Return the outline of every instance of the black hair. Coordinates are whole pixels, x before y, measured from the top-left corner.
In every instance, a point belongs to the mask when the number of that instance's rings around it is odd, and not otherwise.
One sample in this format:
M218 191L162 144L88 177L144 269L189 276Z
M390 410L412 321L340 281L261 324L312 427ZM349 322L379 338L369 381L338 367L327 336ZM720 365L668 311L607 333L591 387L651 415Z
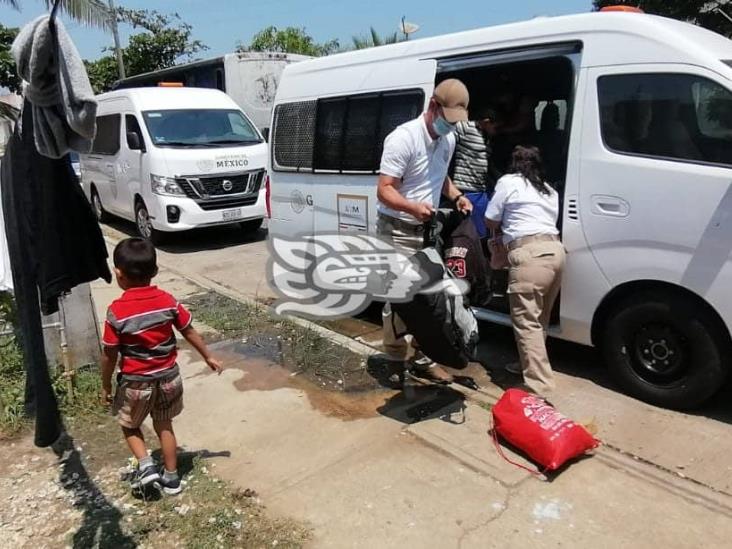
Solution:
M148 240L137 237L125 239L119 242L115 248L113 254L113 258L114 266L133 282L145 282L151 280L157 273L156 250L152 243Z
M518 145L513 151L511 165L508 172L521 175L534 186L537 191L542 194L551 194L546 186L544 168L541 153L538 147L534 146L524 146Z

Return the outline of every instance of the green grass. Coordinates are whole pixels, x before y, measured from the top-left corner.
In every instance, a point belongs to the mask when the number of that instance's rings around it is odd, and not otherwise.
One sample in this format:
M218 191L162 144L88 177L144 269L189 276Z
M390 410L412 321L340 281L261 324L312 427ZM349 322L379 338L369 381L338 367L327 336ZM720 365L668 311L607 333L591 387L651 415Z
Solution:
M25 374L22 351L15 337L11 335L0 336L0 437L11 437L22 431L29 423L24 413ZM101 380L98 367L94 366L78 368L74 377L73 395L69 395L69 389L66 378L56 374L53 383L58 399L60 408L64 417L73 418L86 415L97 416L105 412L100 403ZM11 324L14 318L14 304L9 294L0 293L0 331L5 331Z

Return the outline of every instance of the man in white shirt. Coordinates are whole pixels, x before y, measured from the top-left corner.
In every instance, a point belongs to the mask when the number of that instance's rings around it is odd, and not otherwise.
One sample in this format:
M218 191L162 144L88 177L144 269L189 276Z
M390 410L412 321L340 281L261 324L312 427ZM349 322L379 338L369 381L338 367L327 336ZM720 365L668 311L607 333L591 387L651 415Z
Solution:
M447 173L455 145L454 131L458 122L467 120L469 96L466 86L457 79L448 79L436 86L426 112L417 118L401 125L386 137L383 149L377 193L377 230L380 236L393 242L397 247L415 252L422 248L423 242L424 223L430 220L443 195L453 202L458 209L465 212L472 212L472 204L453 184ZM406 328L398 315L392 314L390 304L384 306L383 318L384 344L389 360L404 364L409 356L409 347L405 338ZM452 378L441 368L417 351L411 361L412 368L437 381L448 381Z

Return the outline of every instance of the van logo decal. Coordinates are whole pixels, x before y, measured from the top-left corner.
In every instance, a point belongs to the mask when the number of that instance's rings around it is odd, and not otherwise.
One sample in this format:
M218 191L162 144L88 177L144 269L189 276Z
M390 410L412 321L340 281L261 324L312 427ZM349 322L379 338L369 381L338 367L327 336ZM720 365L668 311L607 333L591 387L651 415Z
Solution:
M450 278L430 283L428 274L423 272L411 254L395 248L391 243L369 234L342 233L322 233L314 235L306 235L292 239L273 236L268 241L271 256L268 266L268 279L272 287L280 297L274 305L276 314L296 314L312 318L331 319L351 316L364 310L374 299L395 302L409 302L418 293L429 293L447 291L456 295L468 293L469 285L465 280Z
M198 160L196 164L198 169L203 172L210 172L214 167L214 161L210 159L201 159L203 160Z
M233 189L233 185L232 181L225 179L224 178L221 185L223 190L227 192L229 192Z
M306 203L305 197L303 195L299 190L295 190L291 192L290 200L291 208L295 213L299 214L305 209Z

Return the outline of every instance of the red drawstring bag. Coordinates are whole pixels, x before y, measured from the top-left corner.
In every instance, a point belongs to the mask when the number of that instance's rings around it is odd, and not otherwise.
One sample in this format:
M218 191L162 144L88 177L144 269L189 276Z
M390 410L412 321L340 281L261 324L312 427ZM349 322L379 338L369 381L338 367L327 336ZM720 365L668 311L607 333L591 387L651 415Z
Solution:
M512 445L526 453L532 460L544 467L545 471L553 471L558 469L566 462L596 447L600 444L585 428L558 412L541 398L518 389L508 389L492 409L494 427L493 434L497 449L504 459L496 437L500 436Z

